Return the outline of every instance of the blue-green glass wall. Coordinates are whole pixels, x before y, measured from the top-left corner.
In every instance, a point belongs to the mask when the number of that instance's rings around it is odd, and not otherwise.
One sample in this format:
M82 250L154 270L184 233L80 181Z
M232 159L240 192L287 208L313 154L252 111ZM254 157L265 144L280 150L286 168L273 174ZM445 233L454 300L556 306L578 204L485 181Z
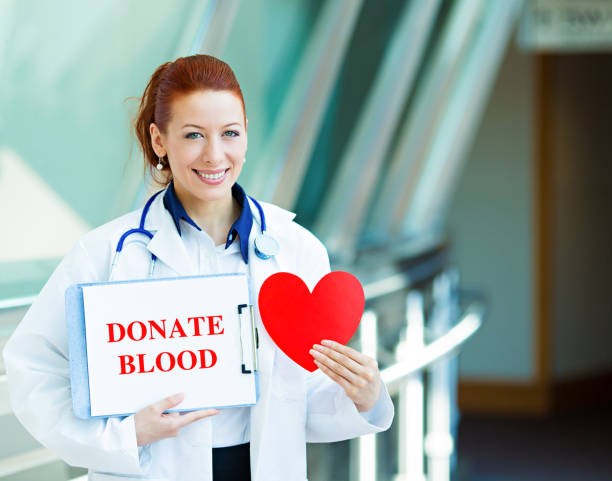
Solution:
M131 132L131 121L137 106L136 97L140 96L152 72L159 64L189 52L207 4L198 0L179 0L171 2L129 2L108 0L101 2L20 0L0 3L0 203L0 216L3 234L0 245L0 298L36 293L56 263L78 237L91 228L133 208L143 176L142 160Z
M234 20L227 44L221 56L233 69L241 85L247 111L248 125L248 142L247 161L241 174L240 182L248 189L254 170L258 168L258 160L264 153L273 129L284 129L276 121L279 110L293 78L318 15L321 10L322 0L297 0L289 2L281 0L258 0L250 2L242 2Z

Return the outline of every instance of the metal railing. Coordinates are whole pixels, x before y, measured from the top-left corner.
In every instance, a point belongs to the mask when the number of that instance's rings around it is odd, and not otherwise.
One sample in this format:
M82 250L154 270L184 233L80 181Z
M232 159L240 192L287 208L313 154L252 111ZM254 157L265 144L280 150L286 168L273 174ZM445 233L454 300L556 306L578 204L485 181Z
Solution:
M390 394L395 397L396 416L395 421L399 431L397 450L399 464L395 481L418 480L447 481L450 477L454 452L453 421L457 416L456 397L457 383L456 354L462 346L481 326L485 311L484 300L473 300L461 311L458 275L455 269L444 269L446 261L443 241L431 243L428 249L410 269L398 270L381 275L370 271L369 282L363 282L367 308L363 315L357 338L362 351L382 361L381 376ZM375 303L386 301L390 295L399 295L403 300L404 317L400 324L399 342L395 343L393 352L386 351L379 343L380 316ZM376 479L376 435L372 434L351 441L355 444L351 450L351 480L372 481ZM60 460L47 449L36 449L0 460L0 478ZM11 414L6 375L0 375L0 416ZM0 303L0 311L26 307L35 297L25 297ZM431 309L426 319L424 306L424 294L414 288L416 283L431 285ZM424 375L428 374L428 383L424 384ZM389 265L399 265L386 259Z
M449 481L454 450L453 421L457 415L456 397L457 383L456 354L460 348L480 327L484 318L485 308L483 301L473 301L461 313L459 307L458 276L455 270L440 272L433 280L433 306L429 320L424 319L423 293L410 289L405 296L405 323L394 353L395 362L381 370L381 376L390 394L397 397L395 422L399 424L399 437L397 446L398 472L394 481ZM352 471L355 481L372 481L376 479L376 435L367 435L355 440L359 447L350 451L355 455ZM359 333L362 350L370 355L376 352L377 340L377 314L371 310L364 313ZM395 282L387 281L388 290L375 289L379 296L405 289L398 276ZM425 371L429 376L429 381L425 390L424 383ZM425 458L428 468L425 472Z

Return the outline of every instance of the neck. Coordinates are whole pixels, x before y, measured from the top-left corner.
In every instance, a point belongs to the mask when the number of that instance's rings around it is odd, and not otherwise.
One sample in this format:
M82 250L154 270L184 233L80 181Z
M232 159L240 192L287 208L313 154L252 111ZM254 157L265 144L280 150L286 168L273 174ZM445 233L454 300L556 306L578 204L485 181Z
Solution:
M198 226L210 236L216 245L225 244L228 232L230 228L240 214L240 207L232 194L231 190L228 191L227 195L220 199L209 201L204 201L184 191L175 183L175 191L178 198L188 214Z

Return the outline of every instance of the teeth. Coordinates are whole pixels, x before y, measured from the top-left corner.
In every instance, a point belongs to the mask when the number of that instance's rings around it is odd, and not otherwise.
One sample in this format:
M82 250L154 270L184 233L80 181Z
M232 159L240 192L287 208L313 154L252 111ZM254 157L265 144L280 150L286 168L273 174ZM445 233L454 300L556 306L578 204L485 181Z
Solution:
M217 180L221 178L225 175L225 171L215 174L206 174L199 172L201 171L196 171L197 174L201 177L207 179L213 180Z

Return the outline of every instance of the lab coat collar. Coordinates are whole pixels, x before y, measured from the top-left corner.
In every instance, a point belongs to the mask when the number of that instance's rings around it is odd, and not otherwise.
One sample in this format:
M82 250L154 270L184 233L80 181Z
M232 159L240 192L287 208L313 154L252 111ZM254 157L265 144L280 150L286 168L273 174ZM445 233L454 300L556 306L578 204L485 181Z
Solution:
M197 267L191 262L185 247L175 226L172 216L166 209L163 203L163 195L159 195L153 202L151 206L145 222L145 227L155 234L147 246L148 250L179 275L193 275L197 274Z
M250 204L246 201L247 197L245 192L239 184L235 183L231 189L232 195L237 201L241 208L241 212L239 216L230 228L227 235L225 248L227 249L237 237L239 240L239 245L242 257L245 263L248 263L248 239L253 223L253 217ZM181 230L180 221L182 220L200 231L201 229L189 215L177 195L174 186L173 179L168 186L163 196L163 204L170 214L180 237L182 235Z
M171 215L179 235L182 235L181 231L180 222L182 220L189 224L198 230L202 230L191 218L186 211L183 205L176 194L174 186L174 180L172 180L166 189L163 195L163 203L165 207Z
M148 250L155 255L179 275L197 275L197 268L190 259L174 223L173 218L164 205L163 194L157 196L153 202L146 219L145 227L155 235L147 246ZM268 233L274 236L279 242L286 237L287 226L294 219L295 214L272 204L260 202L264 211ZM248 202L244 205L251 210L253 219L247 248L249 252L248 257L252 261L257 257L253 252L253 242L255 237L261 230L261 221L259 211L249 198L245 195ZM263 263L257 262L257 266L265 264L267 272L270 267L277 265L276 261L264 261ZM252 268L252 272L256 270Z
M241 208L241 214L231 227L228 233L225 249L227 249L237 236L239 240L241 254L245 263L249 262L248 249L250 232L251 232L253 224L253 215L245 192L241 186L236 182L232 187L232 195L238 202Z

